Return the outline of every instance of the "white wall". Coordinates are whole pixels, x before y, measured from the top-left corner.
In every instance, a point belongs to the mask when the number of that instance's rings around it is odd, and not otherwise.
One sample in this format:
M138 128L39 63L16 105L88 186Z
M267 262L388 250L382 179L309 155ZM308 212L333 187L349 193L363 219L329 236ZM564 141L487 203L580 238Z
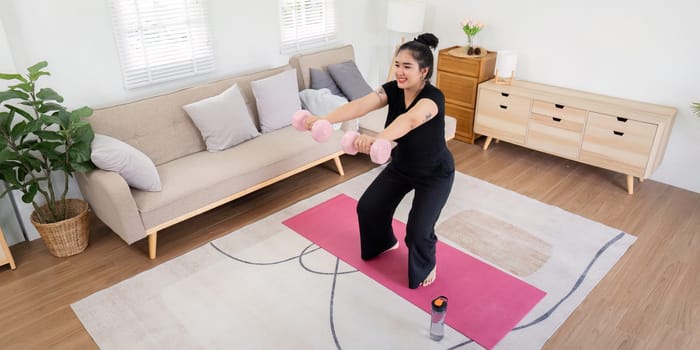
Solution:
M664 159L658 170L652 175L652 179L700 193L700 148L696 140L700 138L700 118L694 116L688 106L693 102L700 102L700 47L699 43L700 24L696 17L700 11L700 3L696 0L671 0L664 2L649 0L584 0L562 2L554 0L524 1L509 0L493 1L479 1L433 0L429 2L432 13L426 19L426 27L441 39L441 48L466 43L466 36L461 30L459 22L467 16L483 22L487 25L477 36L480 44L490 50L512 49L518 52L518 66L516 78L675 107L678 111Z

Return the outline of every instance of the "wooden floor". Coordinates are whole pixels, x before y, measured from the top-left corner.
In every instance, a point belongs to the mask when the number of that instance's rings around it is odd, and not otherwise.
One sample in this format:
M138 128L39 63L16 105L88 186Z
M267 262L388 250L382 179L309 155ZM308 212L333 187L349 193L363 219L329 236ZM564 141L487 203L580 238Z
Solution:
M635 235L638 240L547 343L545 349L700 349L700 194L651 181L637 182L634 195L627 195L625 176L503 143L494 144L485 152L478 146L451 141L450 146L460 171ZM129 247L96 219L92 218L91 242L86 251L73 257L60 259L51 257L40 240L18 244L11 248L18 267L12 272L7 265L0 269L0 349L44 349L49 348L88 349L97 347L69 307L71 303L202 245L207 242L362 173L373 167L366 156L343 156L346 176L342 178L333 172L333 162L310 170L160 232L158 238L158 258L152 261L147 258L147 242L143 240Z

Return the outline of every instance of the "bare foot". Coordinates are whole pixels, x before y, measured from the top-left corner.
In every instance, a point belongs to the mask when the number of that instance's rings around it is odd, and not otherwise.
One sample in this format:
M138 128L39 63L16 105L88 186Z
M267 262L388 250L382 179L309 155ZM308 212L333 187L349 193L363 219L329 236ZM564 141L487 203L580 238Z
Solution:
M378 256L386 253L390 251L395 250L399 248L399 242L397 241L393 246L382 252L378 255Z
M436 265L433 269L422 283L419 285L425 287L428 286L434 282L436 278L436 267L437 269Z

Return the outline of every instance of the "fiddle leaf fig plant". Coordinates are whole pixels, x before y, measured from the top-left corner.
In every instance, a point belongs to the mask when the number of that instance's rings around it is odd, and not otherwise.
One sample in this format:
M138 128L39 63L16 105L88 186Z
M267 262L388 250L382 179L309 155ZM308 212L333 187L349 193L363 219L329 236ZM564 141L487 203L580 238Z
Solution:
M92 142L94 133L89 123L84 119L92 115L92 109L84 107L69 111L63 104L64 98L51 88L39 88L36 83L41 77L51 75L46 69L48 62L42 61L28 68L26 74L0 74L0 79L10 81L8 90L0 92L0 179L6 183L6 189L0 197L13 190L21 192L23 201L32 204L39 220L43 223L52 223L66 220L66 198L69 187L69 178L76 172L84 172L95 168L90 159ZM55 171L65 173L63 181L56 180ZM49 210L43 211L38 210L44 203Z

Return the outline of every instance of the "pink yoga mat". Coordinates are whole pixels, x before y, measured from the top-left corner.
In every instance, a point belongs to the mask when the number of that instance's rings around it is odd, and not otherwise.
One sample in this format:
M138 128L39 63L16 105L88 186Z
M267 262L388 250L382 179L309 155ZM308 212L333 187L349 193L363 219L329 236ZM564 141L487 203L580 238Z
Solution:
M401 247L369 261L363 261L360 257L359 231L356 210L356 200L342 194L282 222L290 228L425 311L429 313L431 300L440 295L449 297L446 324L488 349L492 348L544 297L546 293L465 253L441 242L437 246L437 279L432 285L412 290L408 288L407 265L407 249L403 241L405 234L405 224L394 219L394 231Z

